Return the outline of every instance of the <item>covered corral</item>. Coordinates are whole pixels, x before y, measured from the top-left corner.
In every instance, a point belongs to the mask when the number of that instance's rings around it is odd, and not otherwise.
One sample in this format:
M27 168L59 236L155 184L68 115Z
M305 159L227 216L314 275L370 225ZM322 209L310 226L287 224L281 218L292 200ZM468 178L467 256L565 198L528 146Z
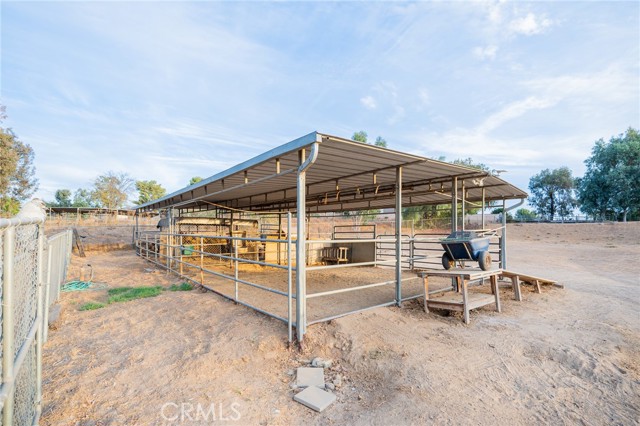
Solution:
M141 256L215 292L287 323L291 342L294 327L298 341L302 341L308 325L375 307L395 305L422 295L422 283L416 271L441 267L442 248L439 241L449 232L417 232L402 226L402 208L430 205L450 205L452 231L465 228L465 212L471 207L484 211L485 205L500 203L505 211L507 199L525 199L526 193L501 179L483 171L313 132L193 185L137 208L137 213L160 212L164 217L155 231L136 230L136 249ZM492 261L506 268L506 229L504 225L490 229L482 219L478 233L492 237ZM392 218L391 223L379 219Z

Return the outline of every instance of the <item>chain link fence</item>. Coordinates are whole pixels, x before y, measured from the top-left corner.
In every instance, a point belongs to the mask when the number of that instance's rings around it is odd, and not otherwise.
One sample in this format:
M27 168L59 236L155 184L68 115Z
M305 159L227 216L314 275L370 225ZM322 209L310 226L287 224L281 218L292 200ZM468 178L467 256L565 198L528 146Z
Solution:
M32 425L38 423L41 409L41 379L42 349L48 322L47 314L50 303L56 300L60 285L65 277L70 255L71 234L68 230L46 241L44 233L45 212L42 203L37 199L26 204L16 218L0 220L0 374L2 381L0 389L0 407L2 411L2 425ZM59 271L51 276L50 271Z

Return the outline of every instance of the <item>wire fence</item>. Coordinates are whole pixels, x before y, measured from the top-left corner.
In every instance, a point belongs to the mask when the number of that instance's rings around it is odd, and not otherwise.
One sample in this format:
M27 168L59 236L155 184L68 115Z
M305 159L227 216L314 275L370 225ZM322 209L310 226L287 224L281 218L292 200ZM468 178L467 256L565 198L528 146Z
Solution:
M1 324L0 347L0 374L2 381L0 389L0 405L3 425L32 425L38 423L41 410L41 382L42 348L48 323L48 308L51 302L57 300L60 284L64 280L70 256L71 242L71 231L66 231L47 240L44 234L45 211L39 199L26 204L16 218L0 220L0 318Z

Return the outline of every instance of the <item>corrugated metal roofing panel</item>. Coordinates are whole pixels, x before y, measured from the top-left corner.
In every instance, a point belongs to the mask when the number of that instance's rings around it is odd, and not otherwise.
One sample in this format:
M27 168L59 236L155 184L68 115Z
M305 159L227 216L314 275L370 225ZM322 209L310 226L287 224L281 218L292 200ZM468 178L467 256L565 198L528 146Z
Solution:
M475 169L443 162L324 134L313 132L204 180L160 199L138 206L139 210L145 211L168 207L189 208L205 203L212 203L250 210L274 210L278 209L295 210L298 156L301 149L309 149L314 142L320 144L316 161L307 169L308 206L310 211L335 211L365 209L373 207L391 207L395 205L394 194L396 167L403 166L403 206L426 204L439 204L451 199L451 182L454 177L464 178L467 200L472 201L481 201L484 186L486 200L526 198L526 193L497 177Z

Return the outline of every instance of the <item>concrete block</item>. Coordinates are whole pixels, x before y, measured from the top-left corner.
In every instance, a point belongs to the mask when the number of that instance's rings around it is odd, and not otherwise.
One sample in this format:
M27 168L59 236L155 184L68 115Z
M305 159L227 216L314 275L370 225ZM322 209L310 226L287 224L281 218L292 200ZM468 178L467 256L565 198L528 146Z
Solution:
M316 386L322 388L325 386L324 379L324 372L323 368L299 367L297 371L296 383L298 387L303 387Z
M316 411L321 412L334 402L337 397L333 394L320 389L314 386L310 386L294 396L294 400Z
M49 310L48 323L48 327L53 328L55 329L57 325L58 320L60 319L61 313L61 305L59 304L55 304L51 306L50 306Z

